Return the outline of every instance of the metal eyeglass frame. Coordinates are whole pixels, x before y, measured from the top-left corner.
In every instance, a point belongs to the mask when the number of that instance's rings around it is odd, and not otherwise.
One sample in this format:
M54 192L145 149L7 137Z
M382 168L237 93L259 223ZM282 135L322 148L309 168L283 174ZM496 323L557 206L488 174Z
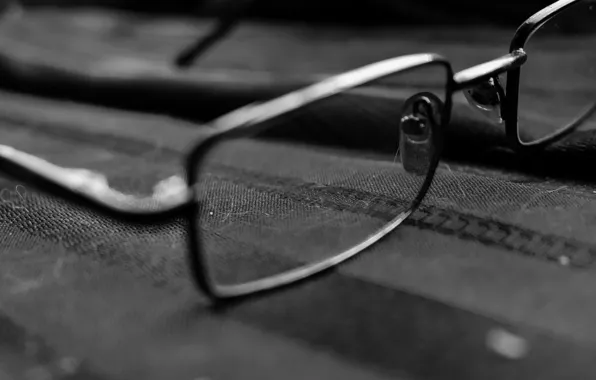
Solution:
M213 301L243 297L277 289L323 272L355 256L378 241L396 228L418 207L431 185L439 159L443 139L441 127L449 123L452 105L452 97L455 92L473 88L503 73L513 74L508 82L504 113L507 121L507 135L516 137L517 96L513 93L518 87L520 69L527 58L522 46L536 30L546 22L568 7L583 0L561 0L534 15L519 28L513 40L511 53L454 74L448 59L436 54L418 54L402 56L381 61L331 77L302 89L263 103L246 106L218 118L210 123L213 128L209 135L191 148L185 162L186 186L180 195L155 206L152 200L123 198L108 191L98 191L91 179L79 176L70 169L58 166L8 146L0 146L0 172L48 193L116 220L143 225L166 223L175 218L186 218L188 231L188 260L192 277L197 287ZM198 220L201 204L197 194L197 185L202 160L210 149L223 140L253 135L268 127L263 122L288 113L320 100L388 76L431 65L444 67L446 76L445 100L441 112L441 124L432 126L431 139L437 149L431 160L427 175L419 192L410 208L396 217L384 227L359 244L330 258L276 276L236 285L219 285L213 281L208 263L201 249Z
M521 139L518 120L519 94L521 68L517 67L508 72L506 90L502 88L497 75L471 88L464 93L471 106L482 113L497 124L504 125L507 139L509 146L517 151L537 149L542 148L564 137L578 127L596 111L596 101L592 106L566 125L547 135L532 141L525 141ZM180 69L187 69L203 54L219 40L230 32L238 23L242 14L259 0L243 0L229 12L224 13L217 27L207 35L181 51L173 62ZM527 19L517 30L510 44L510 53L524 49L527 42L537 30L554 17L569 7L583 1L587 2L592 0L560 0L544 8ZM473 91L485 99L490 99L487 103L472 95Z

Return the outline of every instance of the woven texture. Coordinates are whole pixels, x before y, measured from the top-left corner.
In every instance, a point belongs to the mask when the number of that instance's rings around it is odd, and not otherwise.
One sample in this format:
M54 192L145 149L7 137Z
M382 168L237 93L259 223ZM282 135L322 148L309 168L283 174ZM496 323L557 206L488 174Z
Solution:
M404 226L360 258L319 279L276 294L224 309L213 309L194 289L186 273L184 232L178 223L144 229L113 222L43 195L25 185L5 180L2 206L1 326L1 366L6 378L25 376L26 371L50 371L58 378L336 378L438 378L447 373L449 378L584 378L592 369L593 322L596 311L592 306L594 241L589 229L594 201L592 192L564 184L531 182L531 178L520 178L516 181L446 163L442 168L424 205ZM200 138L200 130L167 118L151 117L3 94L2 136L11 144L62 164L84 163L109 175L117 187L146 192L150 182L179 171L179 156L192 138ZM260 145L241 144L242 149L257 158L268 152L279 158L269 161L271 173L287 159L301 152L293 181L276 185L275 191L299 205L314 194L300 185L309 182L308 173L331 171L336 178L358 178L331 169L342 165L332 160L357 160L360 166L349 165L352 171L373 173L382 168L367 156L307 145L287 147L271 142ZM494 329L505 329L526 339L531 349L520 360L506 360L487 345L487 335ZM361 196L383 199L391 180L361 190ZM316 189L317 200L337 203L337 192L324 188ZM248 177L249 183L271 190L267 178ZM242 194L250 200L258 200L258 189ZM213 191L223 195L227 188L219 184ZM567 257L566 265L559 264L561 255ZM305 250L315 241L304 240Z

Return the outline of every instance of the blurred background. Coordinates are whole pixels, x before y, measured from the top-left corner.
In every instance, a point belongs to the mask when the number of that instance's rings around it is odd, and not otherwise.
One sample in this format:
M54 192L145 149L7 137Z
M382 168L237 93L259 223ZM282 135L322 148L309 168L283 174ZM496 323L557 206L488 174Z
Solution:
M522 1L508 0L493 2L484 2L465 0L440 1L434 0L372 0L368 1L350 0L294 0L281 2L276 0L256 0L251 10L247 15L252 18L261 18L307 22L323 22L365 24L385 24L410 23L473 24L490 23L502 25L516 25L523 21L528 15L551 3L551 0L538 0ZM181 0L159 1L131 0L23 0L26 5L55 5L83 7L92 6L104 6L138 12L157 14L174 14L211 16L220 14L224 10L241 2L230 0Z

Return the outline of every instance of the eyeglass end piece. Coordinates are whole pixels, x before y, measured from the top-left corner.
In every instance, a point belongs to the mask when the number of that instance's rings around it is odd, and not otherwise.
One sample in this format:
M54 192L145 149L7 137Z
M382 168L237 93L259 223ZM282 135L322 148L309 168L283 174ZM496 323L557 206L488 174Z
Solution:
M491 78L470 89L464 91L464 94L471 107L479 112L492 121L502 125L504 122L502 115L502 108L504 101L504 96L505 92L498 78Z

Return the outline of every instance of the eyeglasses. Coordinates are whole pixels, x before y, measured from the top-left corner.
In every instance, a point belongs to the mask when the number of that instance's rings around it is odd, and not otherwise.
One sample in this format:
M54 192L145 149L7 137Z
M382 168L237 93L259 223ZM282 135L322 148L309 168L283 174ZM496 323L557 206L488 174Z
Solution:
M0 171L50 194L119 221L144 225L160 223L182 218L186 232L189 267L198 288L214 300L246 296L279 288L313 276L356 256L391 232L419 208L433 181L444 142L443 134L450 121L454 93L463 91L470 103L498 124L504 124L511 145L518 149L536 148L555 141L587 121L596 107L594 77L582 77L578 97L583 103L579 112L553 130L541 130L534 136L518 121L523 92L521 67L529 62L526 47L531 38L574 12L594 14L593 1L561 0L530 17L515 33L509 54L454 74L449 61L438 54L415 54L384 60L331 77L302 89L263 103L248 105L211 121L208 133L190 149L184 163L184 177L172 177L160 183L152 197L138 197L125 194L110 187L104 178L88 170L65 168L8 146L0 146ZM378 153L372 156L351 154L339 149L290 144L263 137L275 135L276 131L298 130L310 128L339 139L349 136ZM188 65L200 49L190 48L178 60ZM499 75L507 73L506 91Z

